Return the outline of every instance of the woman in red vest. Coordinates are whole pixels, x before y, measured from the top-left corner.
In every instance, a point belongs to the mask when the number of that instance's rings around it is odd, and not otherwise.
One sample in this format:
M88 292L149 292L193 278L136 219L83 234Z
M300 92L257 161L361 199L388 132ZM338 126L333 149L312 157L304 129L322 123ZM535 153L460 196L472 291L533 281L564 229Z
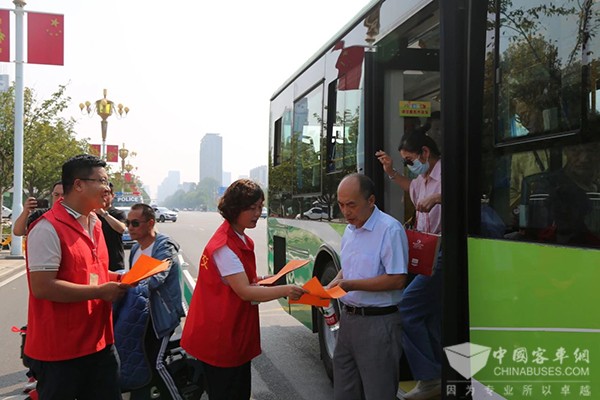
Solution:
M258 184L248 179L240 179L230 185L219 202L218 209L225 220L212 237L205 248L200 263L197 281L181 340L182 347L191 355L204 362L208 396L211 400L226 399L249 399L251 394L251 360L261 354L258 303L284 297L296 300L304 293L303 289L295 285L265 287L257 285L256 265L253 240L244 234L245 229L255 228L263 207L264 193Z

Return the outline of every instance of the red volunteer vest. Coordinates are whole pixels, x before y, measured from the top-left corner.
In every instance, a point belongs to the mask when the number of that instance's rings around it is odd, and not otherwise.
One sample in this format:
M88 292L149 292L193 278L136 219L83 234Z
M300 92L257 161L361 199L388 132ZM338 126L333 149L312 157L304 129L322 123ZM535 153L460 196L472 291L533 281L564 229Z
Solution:
M239 237L226 220L217 230L205 248L200 263L198 277L181 339L181 345L191 355L213 366L222 367L236 367L244 364L261 354L258 306L242 300L229 286L223 283L221 276L212 256L216 250L226 245L238 256L244 266L249 281L256 279L256 265L253 241L246 235L247 246Z
M44 361L54 361L67 360L95 353L114 343L112 319L112 303L98 299L78 302L64 303L38 299L33 296L29 286L29 301L27 338L24 351L29 357ZM80 284L90 285L90 274L97 274L99 285L109 281L108 272L108 254L99 220L94 227L93 234L96 246L91 240L82 227L64 208L61 200L42 216L54 226L60 240L62 258L57 275L58 279ZM30 277L29 267L27 269L28 282ZM30 228L39 222L40 218Z

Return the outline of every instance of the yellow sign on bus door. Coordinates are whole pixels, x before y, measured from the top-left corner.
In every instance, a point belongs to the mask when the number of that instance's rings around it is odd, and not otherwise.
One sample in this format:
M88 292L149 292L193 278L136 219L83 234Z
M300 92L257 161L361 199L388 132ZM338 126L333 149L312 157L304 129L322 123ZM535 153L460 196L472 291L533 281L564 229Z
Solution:
M401 117L431 117L431 102L409 101L399 101L399 112Z

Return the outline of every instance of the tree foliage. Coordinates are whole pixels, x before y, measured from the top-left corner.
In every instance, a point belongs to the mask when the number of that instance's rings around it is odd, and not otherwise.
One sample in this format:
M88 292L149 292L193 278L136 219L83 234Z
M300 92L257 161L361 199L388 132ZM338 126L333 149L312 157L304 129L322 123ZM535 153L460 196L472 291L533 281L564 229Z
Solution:
M212 178L204 178L199 184L194 186L190 191L186 192L181 189L176 192L172 195L166 198L164 204L168 207L174 207L183 208L198 209L204 206L209 210L216 210L217 204L217 199L219 186L219 182Z
M26 196L41 197L47 197L54 182L60 180L62 164L72 156L87 152L89 148L86 140L79 140L75 137L74 118L67 119L61 115L69 104L71 99L66 94L66 86L62 86L46 100L37 100L34 89L26 88L24 92L24 105L23 128L24 132L23 159L23 188ZM14 85L5 92L0 94L0 194L12 188L14 179Z

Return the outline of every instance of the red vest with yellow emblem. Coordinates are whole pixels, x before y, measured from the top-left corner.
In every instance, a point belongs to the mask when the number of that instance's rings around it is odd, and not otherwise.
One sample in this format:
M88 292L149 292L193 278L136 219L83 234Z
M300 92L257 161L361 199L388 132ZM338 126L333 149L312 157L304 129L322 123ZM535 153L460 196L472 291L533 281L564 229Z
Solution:
M224 283L213 258L213 252L226 245L234 252L241 261L250 282L256 279L256 265L253 241L246 235L246 245L235 232L226 220L217 230L205 248L200 263L198 277L181 339L181 345L189 354L210 365L220 367L235 367L245 364L261 353L258 306L241 299L232 288Z
M27 338L24 351L26 355L34 359L45 361L56 361L67 360L95 353L114 343L112 319L112 302L97 299L65 303L39 299L32 295L30 287ZM101 224L98 220L93 229L94 243L76 219L66 211L61 200L55 203L52 209L45 213L42 218L32 224L31 229L44 217L52 224L60 240L61 252L61 261L57 275L57 279L83 285L96 284L100 285L109 281L108 270L108 253L101 228ZM27 268L28 279L30 274Z

